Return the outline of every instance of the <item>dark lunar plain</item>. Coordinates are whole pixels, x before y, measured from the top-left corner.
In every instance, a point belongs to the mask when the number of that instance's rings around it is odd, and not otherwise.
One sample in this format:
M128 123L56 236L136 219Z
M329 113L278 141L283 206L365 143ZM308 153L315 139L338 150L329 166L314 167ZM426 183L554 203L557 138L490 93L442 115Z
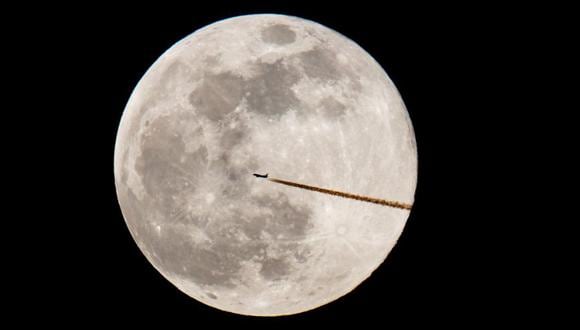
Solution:
M549 257L539 250L529 250L519 239L533 239L525 232L538 221L523 215L513 186L523 187L528 169L509 160L516 155L544 145L523 143L522 129L529 129L526 118L538 118L524 103L532 91L519 83L523 79L533 86L530 68L538 63L527 56L537 50L535 41L546 36L539 20L541 8L490 6L409 5L319 2L311 1L232 2L210 1L205 4L191 2L185 7L162 2L153 5L64 7L39 8L21 24L35 24L26 41L36 49L27 65L45 65L48 69L31 88L40 92L27 95L40 102L38 123L46 116L59 121L59 129L49 128L52 148L42 147L34 164L47 163L44 175L55 183L41 188L51 201L49 208L36 207L43 215L33 236L42 236L43 246L35 248L25 260L36 269L22 272L28 278L18 306L35 312L24 318L78 326L155 326L162 329L291 328L311 325L328 329L345 326L351 321L358 330L368 327L390 329L403 325L450 326L469 328L475 325L502 326L542 317L535 299L544 292L540 281L527 276L541 269ZM175 42L205 25L228 17L259 13L274 13L292 15L312 20L335 30L359 44L384 68L404 99L416 133L419 175L414 205L402 235L384 263L355 290L336 301L309 312L283 317L265 318L236 315L211 308L183 294L155 270L138 249L122 217L115 190L113 172L113 151L119 121L134 86L154 61ZM533 259L536 266L528 272L519 271L522 264Z

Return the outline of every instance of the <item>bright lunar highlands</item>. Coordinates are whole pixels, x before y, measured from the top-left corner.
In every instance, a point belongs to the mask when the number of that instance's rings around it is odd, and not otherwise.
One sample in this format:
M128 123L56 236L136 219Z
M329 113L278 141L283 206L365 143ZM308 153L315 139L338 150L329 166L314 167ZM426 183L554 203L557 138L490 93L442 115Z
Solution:
M219 309L246 315L269 316L299 313L324 305L348 293L369 276L385 259L403 230L409 211L316 193L255 178L252 173L268 173L275 177L348 192L412 204L417 179L417 155L413 129L403 102L395 87L383 70L361 47L333 30L300 18L277 15L249 15L223 20L203 28L176 43L151 66L132 93L122 117L116 141L114 167L118 199L129 230L142 252L160 273L183 292L201 302Z

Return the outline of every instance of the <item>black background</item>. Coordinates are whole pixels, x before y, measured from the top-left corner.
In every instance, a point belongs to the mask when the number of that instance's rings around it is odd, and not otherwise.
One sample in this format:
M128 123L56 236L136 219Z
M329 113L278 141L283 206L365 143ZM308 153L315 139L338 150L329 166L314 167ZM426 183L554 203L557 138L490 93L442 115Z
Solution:
M553 37L546 28L546 17L552 15L541 8L474 5L466 6L376 4L353 2L349 4L287 1L265 2L210 2L205 4L191 3L187 6L161 3L124 8L117 6L51 7L29 19L39 28L26 39L43 53L31 55L50 69L35 85L38 90L50 89L39 112L52 109L50 117L57 116L63 129L52 129L48 135L57 140L42 158L53 171L55 181L47 194L56 199L59 210L50 222L50 230L59 232L37 255L38 268L43 268L43 281L32 290L40 290L24 303L42 309L44 318L60 321L81 320L85 323L178 324L194 327L210 322L212 326L237 325L280 327L313 323L337 325L352 320L363 326L372 323L387 327L396 324L455 325L519 323L540 318L542 313L535 313L535 300L544 289L522 272L523 266L532 256L540 266L547 256L528 250L521 241L534 219L521 213L518 189L526 186L523 179L529 170L513 160L541 142L523 137L537 115L525 101L534 92L535 66L541 57L540 39ZM383 265L351 293L323 307L297 315L274 318L245 317L210 308L186 296L164 279L144 258L128 232L116 198L113 173L113 150L118 123L131 92L150 65L171 45L201 27L224 18L253 13L276 13L303 17L330 27L358 43L381 64L402 94L415 129L419 159L419 175L415 203L402 236Z

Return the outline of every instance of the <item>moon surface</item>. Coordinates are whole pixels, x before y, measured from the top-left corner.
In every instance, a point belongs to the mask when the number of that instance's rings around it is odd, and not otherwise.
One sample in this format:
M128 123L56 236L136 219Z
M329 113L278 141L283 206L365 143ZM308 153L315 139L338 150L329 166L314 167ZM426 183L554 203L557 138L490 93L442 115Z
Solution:
M148 261L169 281L184 293L205 304L222 310L245 315L270 316L300 313L326 304L348 293L368 277L385 259L403 230L409 211L334 197L276 184L251 176L256 172L313 185L412 204L417 180L417 154L413 128L403 102L394 85L377 62L359 46L344 36L312 21L281 15L248 15L223 20L202 28L173 45L146 72L131 95L120 122L115 148L114 171L119 204L131 234Z

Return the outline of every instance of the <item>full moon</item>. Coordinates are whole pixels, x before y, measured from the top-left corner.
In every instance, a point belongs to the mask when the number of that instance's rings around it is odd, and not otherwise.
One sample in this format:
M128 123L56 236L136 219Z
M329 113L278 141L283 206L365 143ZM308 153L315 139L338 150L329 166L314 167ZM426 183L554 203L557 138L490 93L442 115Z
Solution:
M269 14L241 16L216 22L195 32L176 43L156 60L139 82L130 97L121 119L115 146L114 172L118 200L129 231L147 260L169 281L181 291L200 302L222 310L245 315L270 316L300 313L327 304L350 292L369 276L386 258L398 239L409 215L409 211L316 193L255 178L251 173L268 173L272 176L316 186L412 204L417 180L417 154L413 128L404 104L395 86L378 63L355 42L327 27L301 18Z

